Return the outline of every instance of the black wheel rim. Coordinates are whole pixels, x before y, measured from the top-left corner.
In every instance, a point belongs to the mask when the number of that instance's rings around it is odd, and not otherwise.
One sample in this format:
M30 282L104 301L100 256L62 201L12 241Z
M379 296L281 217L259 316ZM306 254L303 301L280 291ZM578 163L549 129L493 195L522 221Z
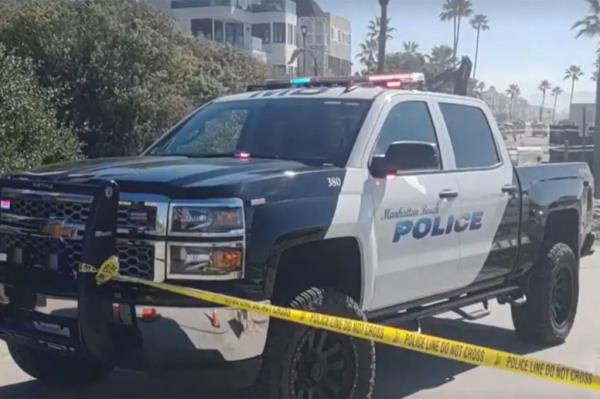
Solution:
M552 295L551 312L554 320L559 326L567 322L571 310L572 296L572 278L568 268L561 268L554 276L554 281Z
M308 329L299 343L293 357L291 367L291 378L290 385L292 397L300 399L316 399L336 397L350 397L356 373L355 348L350 338L337 334L315 329Z

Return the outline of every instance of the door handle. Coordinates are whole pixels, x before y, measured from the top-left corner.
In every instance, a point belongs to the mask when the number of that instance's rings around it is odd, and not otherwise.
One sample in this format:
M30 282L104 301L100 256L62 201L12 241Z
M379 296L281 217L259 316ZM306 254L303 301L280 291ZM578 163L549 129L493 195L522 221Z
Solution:
M518 192L518 187L515 185L506 185L504 186L503 186L501 191L504 193L510 194L514 194Z
M458 191L450 189L448 189L441 191L439 194L439 198L444 199L452 199L458 197Z

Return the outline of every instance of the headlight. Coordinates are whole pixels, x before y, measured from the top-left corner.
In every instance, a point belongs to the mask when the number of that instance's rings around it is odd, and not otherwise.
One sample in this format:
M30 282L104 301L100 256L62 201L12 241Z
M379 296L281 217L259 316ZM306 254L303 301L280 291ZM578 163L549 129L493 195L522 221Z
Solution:
M243 203L241 199L209 199L194 201L177 201L170 204L166 262L167 278L187 280L229 280L243 278L245 252L245 227Z
M240 236L244 234L244 220L243 209L241 200L221 200L212 202L206 201L194 203L174 203L171 207L171 219L169 231L169 235L180 236L194 236L198 237L207 236L217 236L221 237L234 236Z
M200 244L190 243L169 243L168 248L168 278L183 279L208 279L212 280L242 278L243 274L244 251L242 242L235 243L204 243Z

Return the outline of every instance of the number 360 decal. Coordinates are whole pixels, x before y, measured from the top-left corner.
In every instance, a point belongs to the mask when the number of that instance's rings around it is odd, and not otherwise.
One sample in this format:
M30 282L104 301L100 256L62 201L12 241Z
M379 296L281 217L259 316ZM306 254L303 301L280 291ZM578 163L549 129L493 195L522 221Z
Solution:
M328 187L340 187L342 183L341 178L337 177L327 177L328 185Z

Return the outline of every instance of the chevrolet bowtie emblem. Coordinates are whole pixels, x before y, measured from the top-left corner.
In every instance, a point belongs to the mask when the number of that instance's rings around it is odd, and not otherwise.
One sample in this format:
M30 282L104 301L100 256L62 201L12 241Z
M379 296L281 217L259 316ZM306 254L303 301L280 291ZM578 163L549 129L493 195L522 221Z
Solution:
M42 231L50 237L54 239L58 239L62 240L66 238L75 238L78 232L77 228L67 226L63 224L56 222L49 222L43 227Z

